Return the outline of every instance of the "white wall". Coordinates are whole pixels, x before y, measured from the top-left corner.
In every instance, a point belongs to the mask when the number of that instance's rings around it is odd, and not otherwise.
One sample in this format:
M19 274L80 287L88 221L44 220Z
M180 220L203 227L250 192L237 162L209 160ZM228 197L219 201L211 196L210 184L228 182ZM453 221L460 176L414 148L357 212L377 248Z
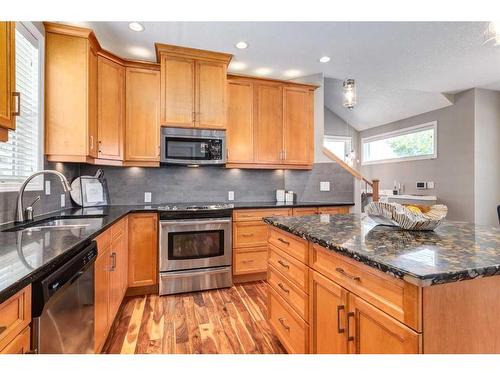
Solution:
M475 89L475 119L474 142L474 191L475 213L475 223L480 224L497 226L499 223L496 208L500 203L500 92L482 89Z

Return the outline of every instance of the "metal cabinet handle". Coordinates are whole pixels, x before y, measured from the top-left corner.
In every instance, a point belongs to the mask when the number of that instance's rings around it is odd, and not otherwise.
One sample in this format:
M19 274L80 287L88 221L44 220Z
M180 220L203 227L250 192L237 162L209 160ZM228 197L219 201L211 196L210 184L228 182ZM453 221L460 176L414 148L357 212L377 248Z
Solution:
M248 263L252 263L255 261L253 260L243 260L242 262L246 264Z
M290 244L291 243L281 238L278 238L278 240L284 244L288 245L289 246Z
M289 265L282 261L283 260L278 260L278 263L283 267L289 269Z
M279 318L278 320L283 327L288 331L290 330L290 327L285 324L285 318Z
M90 139L90 149L93 150L94 148L94 138L91 134Z
M7 326L0 326L0 334L7 329Z
M16 111L11 114L14 116L20 116L21 114L21 93L19 92L14 92L12 93L13 97L17 98L17 102Z
M111 271L115 271L116 269L116 253L114 252L112 253L111 254L112 262Z
M289 292L289 289L285 288L283 284L281 283L282 282L278 283L278 285L280 288L281 289L286 293L289 294L290 290Z
M347 341L354 341L355 337L354 336L350 336L350 318L355 316L354 312L348 312L347 315Z
M337 327L338 333L342 333L346 330L343 328L341 328L341 324L340 313L341 311L345 311L345 306L343 305L338 305L337 308Z
M338 267L334 270L339 273L355 281L359 281L361 280L359 276L357 276L351 275L342 269L343 268Z
M242 237L251 237L255 235L252 233L248 233L250 234L242 234Z

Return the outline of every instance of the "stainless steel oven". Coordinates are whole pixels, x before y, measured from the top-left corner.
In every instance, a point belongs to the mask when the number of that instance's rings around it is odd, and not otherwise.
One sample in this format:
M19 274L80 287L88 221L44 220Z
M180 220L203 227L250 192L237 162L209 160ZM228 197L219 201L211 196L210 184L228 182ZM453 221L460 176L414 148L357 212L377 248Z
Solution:
M225 164L226 160L225 130L217 130L192 129L163 127L161 130L161 162L167 164L196 165L218 165Z
M160 210L160 253L159 260L160 282L160 295L227 287L232 286L232 253L231 230L232 225L230 209L221 208L205 209L195 206L191 208L181 208L173 210Z

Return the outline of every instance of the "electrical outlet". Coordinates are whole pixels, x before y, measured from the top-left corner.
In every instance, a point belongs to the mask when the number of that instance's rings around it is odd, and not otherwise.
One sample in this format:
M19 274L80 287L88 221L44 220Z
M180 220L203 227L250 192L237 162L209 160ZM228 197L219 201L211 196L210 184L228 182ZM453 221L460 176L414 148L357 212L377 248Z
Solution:
M320 191L330 191L330 182L328 181L321 181L320 184Z
M51 184L50 180L46 180L45 183L45 195L50 195L51 193Z
M152 198L152 193L150 192L145 192L144 195L144 202L146 203L150 203Z
M228 199L229 201L233 201L234 199L234 191L228 191Z
M433 181L428 181L427 184L427 189L434 189L435 187L435 185Z
M65 194L61 194L60 198L61 202L60 205L61 203L61 207L65 207L65 203L66 197L65 199Z

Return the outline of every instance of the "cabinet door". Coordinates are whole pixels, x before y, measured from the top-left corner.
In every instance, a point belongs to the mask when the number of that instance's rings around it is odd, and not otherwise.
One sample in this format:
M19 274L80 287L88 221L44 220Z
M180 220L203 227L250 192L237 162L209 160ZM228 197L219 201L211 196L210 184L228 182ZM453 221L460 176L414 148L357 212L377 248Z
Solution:
M317 272L313 271L310 274L309 306L310 310L309 314L311 331L310 336L310 349L312 354L347 354L347 348L346 324L347 298L347 294L346 290Z
M124 129L125 105L125 89L124 66L99 55L98 60L98 157L102 159L123 160Z
M159 105L160 71L137 68L126 68L126 105L125 158L128 161L142 161L159 162L159 138L160 134L159 119Z
M347 318L347 330L349 349L349 353L364 354L418 354L421 350L420 346L421 339L420 335L414 331L362 299L350 293L348 299L349 312Z
M253 104L254 99L253 90L253 84L249 82L228 81L228 103L227 126L227 139L228 151L227 158L229 163L252 163L254 159L253 156L254 151Z
M162 55L161 60L161 74L162 78L161 87L161 103L162 109L161 124L165 126L184 127L193 127L195 120L195 62L193 59L176 57L166 55Z
M15 129L15 111L16 111L13 94L14 94L16 88L15 79L15 22L0 22L0 127L7 129ZM5 141L8 139L7 132L0 132L0 140ZM7 135L7 139L3 137Z
M108 332L108 327L110 323L108 319L109 315L110 292L110 250L109 247L105 249L99 249L99 255L95 263L95 325L94 330L95 334L94 347L96 353L99 353L103 346Z
M30 350L30 339L31 335L30 328L26 327L23 331L12 340L5 348L0 351L0 354L27 354Z
M98 158L98 141L97 104L98 88L97 90L98 70L97 51L91 46L89 46L88 53L89 53L88 74L88 118L87 122L88 132L88 155L95 158Z
M110 283L109 281L110 290L109 324L112 324L123 298L123 287L124 279L123 268L126 264L126 260L124 252L125 240L125 235L124 233L111 241L110 255Z
M218 63L200 60L196 62L196 96L197 106L195 122L197 127L212 129L226 129L226 96L227 92L226 81L226 65L223 63Z
M283 116L284 148L284 159L287 164L307 164L312 162L311 158L311 154L313 147L313 135L312 102L313 94L307 89L292 87L283 87Z
M158 236L157 229L157 214L145 213L147 214L133 214L128 217L129 249L128 287L149 286L157 284L158 272L159 274L157 256L158 258L158 249L157 240Z
M280 85L266 84L256 84L256 110L254 126L255 126L255 158L257 162L267 164L276 164L282 162L283 152L283 132L282 109L282 88Z

